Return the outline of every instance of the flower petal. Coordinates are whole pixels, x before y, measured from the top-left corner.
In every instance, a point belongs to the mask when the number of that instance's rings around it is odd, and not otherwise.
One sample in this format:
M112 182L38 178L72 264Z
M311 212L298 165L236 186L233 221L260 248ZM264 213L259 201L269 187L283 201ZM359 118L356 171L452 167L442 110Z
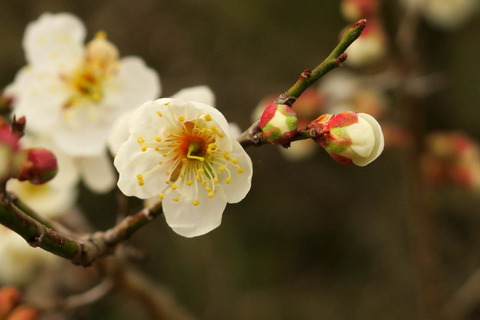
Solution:
M132 136L122 145L115 158L114 164L119 173L119 180L117 184L121 191L128 196L135 196L141 199L145 199L151 197L156 196L164 190L166 186L165 181L168 179L167 172L170 167L158 165L160 161L166 160L162 155L153 149L149 149L144 152L140 151L135 137ZM144 185L139 185L137 175L143 175Z
M80 160L80 164L82 177L84 182L88 188L97 193L103 193L107 192L111 190L115 184L116 178L112 165L111 161L107 154L101 154L103 155L92 157L87 157Z
M231 158L235 158L239 161L236 165L230 164L228 168L230 169L231 174L231 178L228 184L224 183L223 185L226 197L228 203L236 203L242 200L246 195L249 191L251 187L251 182L253 171L252 161L241 145L235 140L233 140L233 150L230 154ZM225 182L226 177L222 177ZM237 168L241 168L242 169L237 171Z
M375 138L375 142L372 150L370 154L367 158L353 160L354 164L360 166L364 166L375 160L383 151L384 147L384 138L382 130L380 125L375 118L367 114L363 113L358 113L359 117L360 117L368 121L372 128Z
M165 195L162 203L163 209L167 223L176 233L185 237L193 237L202 235L207 233L218 227L221 223L222 215L226 205L225 196L220 188L216 191L215 196L209 199L206 192L200 192L197 199L194 199L194 192L181 195L178 191L173 191ZM194 200L199 200L199 204L196 206L192 204ZM172 200L179 197L179 201Z
M77 66L80 62L83 56L84 49L83 44L85 37L85 29L82 23L76 16L66 13L53 14L45 13L37 20L29 24L26 29L23 44L26 54L27 60L33 67L54 72L62 71L67 73Z
M173 99L179 99L189 101L193 101L200 102L206 104L210 106L215 106L215 97L213 91L207 86L196 86L194 87L184 88L170 97Z
M102 104L106 113L114 112L117 115L124 111L133 109L148 100L157 99L161 91L161 86L158 74L152 69L146 66L143 60L138 57L131 56L121 59L117 76L105 84L105 96Z

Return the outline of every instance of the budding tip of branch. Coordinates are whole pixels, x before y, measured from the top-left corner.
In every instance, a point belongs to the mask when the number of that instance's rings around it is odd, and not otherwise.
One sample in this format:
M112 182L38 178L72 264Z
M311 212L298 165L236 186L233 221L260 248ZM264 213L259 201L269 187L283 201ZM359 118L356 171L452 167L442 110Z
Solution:
M366 19L362 19L358 21L351 27L354 28L358 28L362 30L366 27L367 20Z

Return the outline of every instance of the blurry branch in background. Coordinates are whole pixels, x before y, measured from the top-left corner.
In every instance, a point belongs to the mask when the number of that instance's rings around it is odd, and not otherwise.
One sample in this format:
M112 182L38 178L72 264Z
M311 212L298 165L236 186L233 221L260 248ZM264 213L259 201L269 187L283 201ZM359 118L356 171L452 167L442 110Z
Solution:
M480 302L480 269L477 269L458 290L450 299L444 306L442 311L445 319L452 320L458 320L467 319L471 312L477 308Z
M113 253L115 247L127 239L138 230L162 213L161 201L132 215L126 217L113 227L103 232L97 232L79 237L68 235L56 230L45 221L38 218L39 215L25 205L13 194L6 192L5 187L0 190L0 223L19 234L33 247L39 247L56 255L71 260L75 265L89 266L98 258ZM340 66L346 60L347 56L344 52L360 35L367 23L364 19L357 22L346 31L339 43L329 56L318 66L312 70L305 70L295 84L287 91L276 99L276 103L292 105L299 96L310 86L329 71ZM237 139L243 147L253 145L257 146L267 143L256 122ZM292 140L299 140L317 138L320 133L307 130L300 130Z

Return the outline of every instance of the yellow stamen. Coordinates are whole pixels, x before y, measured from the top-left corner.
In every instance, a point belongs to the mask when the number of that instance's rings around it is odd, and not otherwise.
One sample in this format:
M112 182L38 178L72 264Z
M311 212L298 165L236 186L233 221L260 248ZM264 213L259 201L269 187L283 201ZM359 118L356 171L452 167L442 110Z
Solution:
M205 116L205 120L207 121L211 121L212 119L211 115L210 114L206 114Z
M159 199L164 199L164 194L162 193L161 192L158 196Z
M156 138L155 136L155 140L158 142L161 142L162 139L161 138L157 136Z
M201 202L197 199L192 202L192 203L194 206L198 206L200 203Z
M181 200L177 197L173 197L175 198L172 198L172 200L177 202Z
M238 159L236 158L232 158L232 163L234 164L238 164Z
M158 111L156 111L156 114L160 117L164 116L163 115L162 112Z
M206 171L202 168L200 168L196 171L200 174L202 174Z
M209 192L208 195L209 198L212 198L214 196L214 192Z
M183 115L179 115L178 118L179 121L185 121L185 117Z
M142 137L138 137L140 138L137 138L137 142L140 143L146 142L145 141Z
M228 176L225 180L226 183L229 184L230 184L231 180L230 176L229 178Z
M176 190L177 189L177 185L176 184L172 184L171 187L172 190Z
M193 181L191 180L189 180L185 183L189 186L191 186L193 183Z
M239 167L238 167L236 171L236 172L240 174L241 173L243 173L243 168Z
M218 184L219 182L219 181L217 177L216 176L213 180L214 184Z
M147 150L147 146L146 145L142 145L141 147L141 151L144 152Z

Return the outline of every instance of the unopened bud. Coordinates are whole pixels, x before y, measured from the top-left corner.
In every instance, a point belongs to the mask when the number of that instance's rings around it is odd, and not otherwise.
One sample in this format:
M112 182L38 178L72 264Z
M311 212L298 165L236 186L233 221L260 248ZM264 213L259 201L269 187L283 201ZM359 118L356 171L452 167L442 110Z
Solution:
M12 131L8 124L7 124L3 118L0 118L0 181L3 181L7 179L11 176L12 164L12 160L15 154L20 148L19 139Z
M39 315L39 312L35 309L30 307L23 306L19 307L18 307L11 312L8 317L7 320L34 320L38 319Z
M30 149L26 149L21 151L17 157L16 165L17 173L14 177L21 181L28 181L33 184L42 184L52 179L56 174L58 170L57 161L55 156L50 150L39 148L34 148Z
M295 112L291 106L280 104L270 104L264 111L260 120L260 127L268 141L273 144L279 144L284 145L288 144L297 132L297 117Z
M10 286L7 286L0 289L0 319L4 319L20 302L21 298L21 294L19 290L14 287Z
M379 124L372 116L362 113L357 113L349 111L334 115L323 115L318 118L309 125L310 130L314 130L315 134L319 136L316 140L329 154L333 159L342 164L354 163L359 166L365 166L377 158L383 150L384 146L384 138Z

